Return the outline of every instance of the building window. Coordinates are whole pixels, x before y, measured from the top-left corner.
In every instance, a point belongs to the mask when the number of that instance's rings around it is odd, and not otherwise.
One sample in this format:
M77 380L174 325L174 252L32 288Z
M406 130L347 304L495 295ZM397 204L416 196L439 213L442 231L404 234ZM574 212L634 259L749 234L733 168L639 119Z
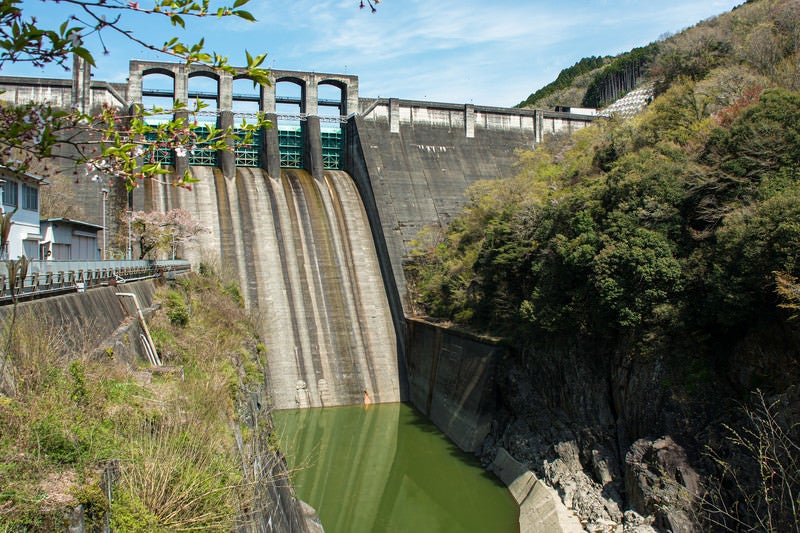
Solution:
M39 241L35 240L31 240L25 239L23 242L23 251L25 256L29 259L37 260L41 258L38 254L39 250Z
M26 185L23 184L22 191L22 208L28 210L38 211L38 190L37 188Z
M3 193L3 205L12 207L16 207L18 204L18 183L10 180L6 180L2 185Z

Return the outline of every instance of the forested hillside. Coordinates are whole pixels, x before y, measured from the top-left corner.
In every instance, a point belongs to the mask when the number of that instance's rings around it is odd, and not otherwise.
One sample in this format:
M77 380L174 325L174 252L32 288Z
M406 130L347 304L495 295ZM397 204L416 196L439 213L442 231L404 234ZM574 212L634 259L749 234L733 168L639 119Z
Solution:
M521 154L518 175L472 186L467 208L447 229L432 229L420 236L416 252L406 266L419 313L505 337L519 357L505 371L525 376L530 390L509 379L509 426L520 425L532 435L551 430L539 426L534 410L551 409L581 446L586 428L605 433L620 462L626 461L626 448L639 438L669 435L683 446L706 487L693 489L683 482L693 502L684 513L702 530L797 531L800 502L800 395L797 388L800 372L800 146L800 3L793 0L756 0L659 43L646 74L659 93L646 112L630 121L602 120L570 137L550 137L533 151ZM625 481L625 504L656 516L656 528L680 530L663 509L679 507L676 499L637 500ZM537 452L523 450L536 470ZM512 441L510 428L497 440Z
M557 105L604 108L633 88L648 83L656 84L657 94L665 91L671 83L685 76L696 81L706 78L714 69L726 67L734 71L717 73L729 83L750 84L756 81L753 77L765 76L771 82L783 83L796 74L796 46L800 21L796 2L773 2L762 0L750 0L729 13L702 22L684 31L614 57L588 57L563 70L555 81L536 91L517 107L550 108Z

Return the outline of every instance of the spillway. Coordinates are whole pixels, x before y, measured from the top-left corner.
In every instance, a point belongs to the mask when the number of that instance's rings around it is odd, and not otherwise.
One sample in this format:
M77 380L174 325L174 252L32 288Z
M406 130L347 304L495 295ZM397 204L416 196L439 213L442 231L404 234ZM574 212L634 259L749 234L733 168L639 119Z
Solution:
M195 250L187 250L185 255L194 262L209 261L219 264L223 274L238 279L246 305L254 312L267 348L267 369L273 406L278 409L359 404L366 400L373 403L400 402L397 341L367 217L354 181L343 171L326 171L319 180L302 170L284 170L275 178L258 168L238 167L234 176L226 176L216 167L191 167L192 172L198 181L191 192L158 185L148 194L154 209L184 208L211 230ZM217 257L205 257L209 250Z

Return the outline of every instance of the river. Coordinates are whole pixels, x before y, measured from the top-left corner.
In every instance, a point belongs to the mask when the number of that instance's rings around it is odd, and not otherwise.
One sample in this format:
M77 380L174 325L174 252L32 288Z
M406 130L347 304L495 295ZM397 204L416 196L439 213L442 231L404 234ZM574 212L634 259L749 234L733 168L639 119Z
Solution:
M518 509L506 487L493 476L483 470L473 456L463 453L426 419L405 403L276 411L272 414L280 437L280 447L287 457L298 496L316 509L327 533L369 533L392 532L455 533L518 532Z

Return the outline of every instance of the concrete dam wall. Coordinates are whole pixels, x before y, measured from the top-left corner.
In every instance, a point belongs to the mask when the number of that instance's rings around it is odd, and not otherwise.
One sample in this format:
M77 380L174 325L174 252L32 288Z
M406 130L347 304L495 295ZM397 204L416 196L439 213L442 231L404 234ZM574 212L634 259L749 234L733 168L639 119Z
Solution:
M387 282L393 283L406 315L410 313L402 264L410 249L410 243L425 226L445 227L467 202L466 191L476 181L514 176L518 150L532 149L544 134L577 130L591 123L592 117L566 113L386 99L374 100L361 99L361 113L348 120L346 140L347 169L357 182L365 202L378 249L389 261L383 265Z
M192 192L157 185L147 192L155 209L185 208L211 230L202 247L216 251L221 264L238 280L247 305L258 315L256 319L268 348L268 369L273 405L277 409L401 401L401 375L397 340L366 215L353 179L342 171L326 171L320 180L301 170L284 170L279 177L270 177L263 169L238 167L234 175L226 178L216 167L191 167L198 182ZM195 256L194 262L213 259Z
M525 114L514 115L517 127L477 124L469 138L464 127L429 122L401 123L397 132L383 116L352 117L346 125L346 165L350 172L327 170L318 177L300 169L282 169L277 179L261 168L237 166L229 177L219 167L189 167L198 181L191 192L157 184L145 190L147 210L186 209L211 229L200 245L212 251L240 284L246 304L257 313L268 349L269 375L274 407L281 409L407 400L413 397L406 389L406 317L409 313L402 262L419 230L428 225L445 226L466 202L465 190L475 181L509 176L513 171L516 149L533 147L532 130L525 127ZM209 259L188 253L194 263ZM464 109L447 110L457 117Z

